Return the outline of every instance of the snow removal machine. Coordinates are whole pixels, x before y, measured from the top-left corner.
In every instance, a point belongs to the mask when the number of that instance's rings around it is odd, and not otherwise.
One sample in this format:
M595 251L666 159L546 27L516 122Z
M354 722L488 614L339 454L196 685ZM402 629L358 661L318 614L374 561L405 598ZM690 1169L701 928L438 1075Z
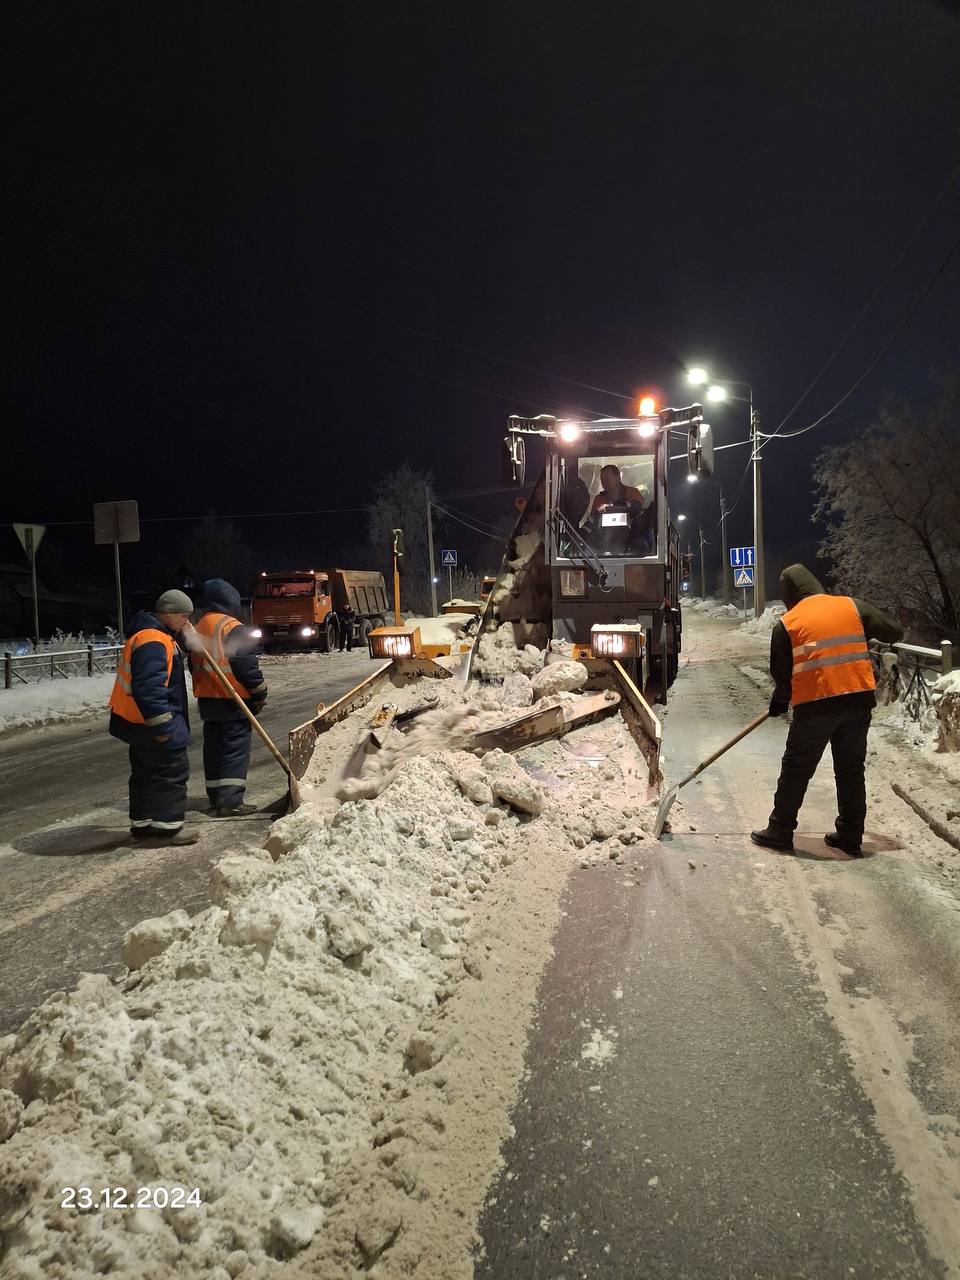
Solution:
M560 661L582 665L578 697L553 703L481 730L460 746L479 754L497 747L511 752L613 715L620 715L646 761L651 788L660 785L661 726L653 706L664 703L678 670L682 636L680 600L682 569L678 532L670 520L668 501L671 442L682 437L690 477L713 475L713 440L699 404L657 411L642 401L640 417L576 421L547 416L510 416L505 440L506 483L528 493L516 503L521 510L467 652L446 658L422 643L417 625L375 628L367 638L371 658L389 662L290 735L290 762L298 778L307 770L318 736L377 697L379 706L345 774L359 774L365 754L378 751L390 733L402 731L424 711L438 705L438 694L403 698L403 709L381 697L423 678L496 686L516 667L503 660L505 650L526 656L528 673ZM544 454L540 478L529 488L527 457L535 451Z

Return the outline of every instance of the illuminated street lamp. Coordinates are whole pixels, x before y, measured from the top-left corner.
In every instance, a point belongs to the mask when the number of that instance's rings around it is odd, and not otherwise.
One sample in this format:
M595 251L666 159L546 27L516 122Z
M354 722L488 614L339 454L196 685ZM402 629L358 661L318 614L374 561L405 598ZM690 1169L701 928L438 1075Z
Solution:
M697 367L687 370L687 381L696 386L710 383L707 393L707 399L716 402L731 400L748 405L752 452L754 513L753 532L755 551L754 580L754 615L759 618L765 609L765 559L764 555L759 416L754 407L752 384L743 381L723 379L713 380L704 368ZM730 393L730 388L746 388L747 396ZM727 600L726 579L728 566L724 563L724 599ZM721 499L721 523L725 533L725 510Z

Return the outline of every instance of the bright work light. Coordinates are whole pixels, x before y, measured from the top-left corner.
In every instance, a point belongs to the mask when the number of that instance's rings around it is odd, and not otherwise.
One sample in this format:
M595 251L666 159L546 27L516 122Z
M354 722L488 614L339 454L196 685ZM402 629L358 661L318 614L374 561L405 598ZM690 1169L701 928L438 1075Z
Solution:
M568 422L564 422L559 425L559 434L561 439L566 443L572 443L581 435L581 429L576 423Z
M414 657L420 657L422 651L419 627L413 626L378 627L370 631L368 638L368 648L370 657L374 659Z
M656 411L656 403L653 397L649 396L644 396L639 403L639 417L648 417L654 415Z
M591 629L591 650L594 657L624 658L638 656L644 643L644 630L638 623L619 623L617 624L595 624Z

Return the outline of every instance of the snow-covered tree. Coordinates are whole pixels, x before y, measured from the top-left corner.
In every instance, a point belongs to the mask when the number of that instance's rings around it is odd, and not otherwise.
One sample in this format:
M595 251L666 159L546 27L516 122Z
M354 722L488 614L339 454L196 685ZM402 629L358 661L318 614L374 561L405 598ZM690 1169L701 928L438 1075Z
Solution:
M823 450L814 465L814 478L819 500L813 518L827 526L819 553L833 561L835 584L842 590L871 599L919 626L953 639L960 628L960 377L946 378L925 420L918 417L904 401L889 397L879 412L877 421L853 442Z

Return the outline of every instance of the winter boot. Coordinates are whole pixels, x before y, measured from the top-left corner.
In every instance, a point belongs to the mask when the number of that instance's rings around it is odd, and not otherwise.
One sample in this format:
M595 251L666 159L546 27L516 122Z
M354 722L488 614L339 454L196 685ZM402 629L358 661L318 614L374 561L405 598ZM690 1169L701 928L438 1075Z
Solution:
M793 852L794 848L791 833L775 828L768 824L767 828L751 831L751 841L759 846L769 848L783 852Z
M852 858L863 858L862 848L859 844L855 846L843 843L839 835L835 832L830 832L824 835L824 842L830 847L840 850Z
M254 804L244 803L231 806L218 806L212 812L212 816L218 818L245 817L258 812L258 806Z

